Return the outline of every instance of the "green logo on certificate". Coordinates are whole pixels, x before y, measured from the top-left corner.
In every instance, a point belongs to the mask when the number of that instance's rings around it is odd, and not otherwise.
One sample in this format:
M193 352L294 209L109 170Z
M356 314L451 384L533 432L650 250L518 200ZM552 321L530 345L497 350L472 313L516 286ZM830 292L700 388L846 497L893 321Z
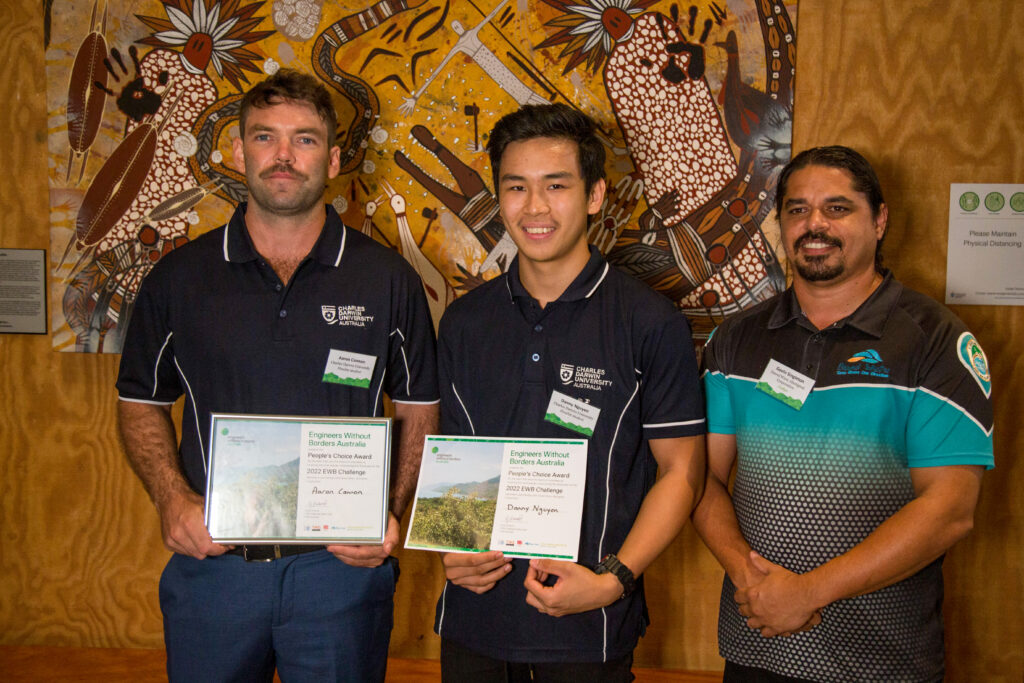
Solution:
M980 206L980 199L977 193L968 191L961 195L959 201L960 208L965 211L974 211Z

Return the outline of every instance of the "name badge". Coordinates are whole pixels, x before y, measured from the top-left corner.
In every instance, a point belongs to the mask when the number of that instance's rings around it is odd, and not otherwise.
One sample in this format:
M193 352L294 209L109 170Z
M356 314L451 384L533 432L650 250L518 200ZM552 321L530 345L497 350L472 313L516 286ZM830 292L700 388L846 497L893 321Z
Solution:
M553 391L545 416L545 421L551 422L588 437L592 436L601 409L557 391Z
M800 410L815 384L815 380L771 358L755 388L782 402L796 410Z
M365 388L369 387L376 361L376 356L331 349L327 361L322 381L325 382Z

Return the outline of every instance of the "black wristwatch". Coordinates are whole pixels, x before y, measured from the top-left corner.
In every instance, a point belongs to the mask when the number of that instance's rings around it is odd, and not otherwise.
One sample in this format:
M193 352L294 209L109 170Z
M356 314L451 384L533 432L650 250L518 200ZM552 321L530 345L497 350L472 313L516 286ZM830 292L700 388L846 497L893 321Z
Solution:
M609 573L614 574L621 584L623 589L620 599L628 596L636 589L636 580L632 571L626 566L613 554L607 554L594 569L595 574L602 574Z

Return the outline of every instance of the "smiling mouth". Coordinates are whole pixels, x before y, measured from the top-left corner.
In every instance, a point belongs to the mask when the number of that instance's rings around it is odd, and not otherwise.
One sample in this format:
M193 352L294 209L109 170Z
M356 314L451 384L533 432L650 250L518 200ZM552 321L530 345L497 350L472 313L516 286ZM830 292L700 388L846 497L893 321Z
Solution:
M523 231L527 234L533 236L543 236L554 232L555 227L550 225L540 226L527 226L523 225Z
M827 249L832 247L841 248L843 243L837 238L819 234L813 234L809 233L800 237L794 245L796 249L819 250Z

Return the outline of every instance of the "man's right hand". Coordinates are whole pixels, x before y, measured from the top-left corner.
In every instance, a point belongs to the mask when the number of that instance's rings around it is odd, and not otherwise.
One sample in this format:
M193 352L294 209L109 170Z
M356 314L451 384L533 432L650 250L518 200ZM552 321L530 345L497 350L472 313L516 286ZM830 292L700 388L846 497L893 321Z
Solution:
M191 491L171 495L166 502L157 506L161 522L162 535L165 546L173 552L191 556L197 559L224 554L232 547L214 543L205 525L204 516L204 498Z
M456 585L460 586L475 593L480 594L487 592L502 578L512 570L511 558L507 558L499 551L491 551L484 553L443 553L441 557L445 570L446 578Z

